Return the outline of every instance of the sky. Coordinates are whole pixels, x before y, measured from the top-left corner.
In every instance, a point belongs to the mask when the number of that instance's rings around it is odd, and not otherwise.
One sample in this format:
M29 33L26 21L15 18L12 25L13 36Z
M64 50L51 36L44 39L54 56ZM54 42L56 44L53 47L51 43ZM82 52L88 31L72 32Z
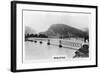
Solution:
M50 12L36 11L23 11L23 24L26 26L28 26L32 28L32 29L36 31L36 33L42 32L47 30L52 24L65 24L79 29L83 30L87 28L88 28L88 27L90 23L90 14L76 13L69 13L65 12L67 13L55 12Z

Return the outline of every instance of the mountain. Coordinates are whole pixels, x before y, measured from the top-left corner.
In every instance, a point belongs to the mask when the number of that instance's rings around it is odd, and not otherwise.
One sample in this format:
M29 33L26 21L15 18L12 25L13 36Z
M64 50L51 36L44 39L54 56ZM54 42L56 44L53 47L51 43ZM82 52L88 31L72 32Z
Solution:
M89 29L88 28L84 28L84 33L85 31L88 36L89 33Z
M81 37L88 36L87 32L81 30L70 26L69 25L61 24L54 24L50 26L47 31L43 32L39 32L42 34L44 34L49 37L60 37L64 38L69 37Z
M35 34L36 33L35 30L28 26L25 26L25 34Z

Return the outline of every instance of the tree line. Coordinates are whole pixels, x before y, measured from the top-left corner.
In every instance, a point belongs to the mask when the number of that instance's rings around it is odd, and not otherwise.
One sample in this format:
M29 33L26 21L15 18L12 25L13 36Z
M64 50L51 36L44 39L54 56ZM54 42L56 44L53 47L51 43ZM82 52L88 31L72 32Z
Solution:
M29 34L25 34L25 38L35 37L34 38L36 37L37 38L47 38L49 37L44 34L31 34L27 33Z

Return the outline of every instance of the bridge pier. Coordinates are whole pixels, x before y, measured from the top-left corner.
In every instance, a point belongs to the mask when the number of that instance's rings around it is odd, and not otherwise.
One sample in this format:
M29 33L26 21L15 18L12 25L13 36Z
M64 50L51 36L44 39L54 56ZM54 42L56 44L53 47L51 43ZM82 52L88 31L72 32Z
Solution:
M49 39L47 44L50 45L50 41Z
M59 47L61 48L62 47L61 40L59 42Z

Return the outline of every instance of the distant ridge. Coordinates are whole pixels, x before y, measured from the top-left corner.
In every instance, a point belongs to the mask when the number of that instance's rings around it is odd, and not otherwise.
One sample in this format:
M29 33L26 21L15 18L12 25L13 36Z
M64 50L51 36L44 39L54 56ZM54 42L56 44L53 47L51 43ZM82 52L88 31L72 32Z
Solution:
M88 31L83 31L79 29L75 28L65 24L54 24L50 26L47 31L43 32L40 32L40 34L44 34L49 37L60 37L64 38L69 37L84 37L88 36Z
M25 34L35 34L36 33L35 30L28 26L25 26Z

